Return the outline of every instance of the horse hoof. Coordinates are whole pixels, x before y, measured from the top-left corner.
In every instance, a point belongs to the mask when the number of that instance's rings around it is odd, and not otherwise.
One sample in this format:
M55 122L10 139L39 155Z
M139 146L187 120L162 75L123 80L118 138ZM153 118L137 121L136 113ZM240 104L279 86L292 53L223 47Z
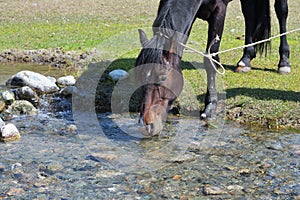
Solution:
M214 121L216 118L216 113L210 112L209 113L203 112L202 114L201 112L200 118L201 120L210 121Z
M235 71L239 73L246 73L251 71L251 67L245 66L243 66L239 65L236 69Z
M202 112L204 113L201 113L200 118L202 119L206 119L207 117L206 113Z
M291 67L287 66L283 67L279 67L278 69L278 73L281 74L290 74L291 72Z

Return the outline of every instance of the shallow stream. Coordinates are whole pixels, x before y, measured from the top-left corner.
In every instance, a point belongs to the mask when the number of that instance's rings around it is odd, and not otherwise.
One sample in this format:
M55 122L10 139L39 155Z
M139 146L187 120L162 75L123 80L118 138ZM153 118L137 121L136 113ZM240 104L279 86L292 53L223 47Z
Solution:
M56 111L44 109L37 116L24 116L13 118L10 122L14 123L20 131L21 139L10 143L0 143L0 199L300 199L300 135L298 131L288 130L273 131L267 130L252 129L220 119L215 123L202 122L197 117L179 116L170 116L161 137L148 138L139 133L139 127L136 126L137 113L120 115L108 113L97 113L89 112L81 114L79 123L73 120L70 111ZM6 80L15 73L26 68L22 65L18 67L0 65L0 83L2 90ZM54 76L62 76L65 72L42 67L33 66L30 70Z

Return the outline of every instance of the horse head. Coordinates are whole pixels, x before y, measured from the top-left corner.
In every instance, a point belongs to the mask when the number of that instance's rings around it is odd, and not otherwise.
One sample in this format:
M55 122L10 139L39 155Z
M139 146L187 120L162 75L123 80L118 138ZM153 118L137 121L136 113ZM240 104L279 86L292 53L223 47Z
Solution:
M146 34L141 30L139 30L141 43L143 47L136 61L136 66L142 68L141 73L137 77L142 83L142 97L140 111L140 121L146 128L148 136L158 135L161 131L166 120L168 111L169 111L170 107L173 102L181 92L183 85L183 79L180 66L180 62L181 58L177 52L177 48L178 42L176 33L169 39L159 34L154 35L152 39L148 41Z

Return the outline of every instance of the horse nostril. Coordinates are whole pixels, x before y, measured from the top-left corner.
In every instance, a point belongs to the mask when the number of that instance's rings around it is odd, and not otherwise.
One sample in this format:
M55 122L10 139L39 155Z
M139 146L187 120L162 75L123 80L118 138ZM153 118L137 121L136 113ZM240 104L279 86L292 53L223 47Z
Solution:
M163 75L159 76L159 80L161 84L162 83L167 80L168 76L166 75Z
M144 124L143 120L144 122L143 117L140 117L138 121L138 124L143 125Z
M147 132L151 134L152 133L154 128L154 124L153 123L149 123L151 124L146 125L146 128Z

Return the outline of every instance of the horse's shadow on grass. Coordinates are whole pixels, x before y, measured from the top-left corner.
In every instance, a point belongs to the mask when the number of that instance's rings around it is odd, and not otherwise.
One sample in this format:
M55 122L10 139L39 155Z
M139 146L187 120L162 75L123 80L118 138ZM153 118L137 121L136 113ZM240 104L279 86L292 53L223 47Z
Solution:
M243 87L239 88L231 88L226 90L226 98L232 98L237 96L240 95L246 96L260 100L277 100L290 101L299 102L300 100L300 92L288 91L272 89L256 88L250 88Z
M225 90L226 94L226 99L233 98L241 95L246 96L260 100L279 100L299 102L300 100L300 92L288 91L272 89L239 87L241 88L231 88ZM106 68L102 75L98 84L98 88L102 88L102 92L100 89L96 94L96 100L95 104L99 106L100 104L104 105L100 109L96 109L96 113L110 112L110 110L105 108L110 108L111 104L107 101L110 99L112 90L113 90L116 83L109 81L109 83L104 82L100 83L102 79L107 79L108 74L111 70L116 69L121 69L128 70L132 69L134 65L135 59L131 58L126 59L119 59L112 62L108 68ZM115 129L111 129L106 127L106 123L111 124L114 127L118 127L112 119L107 118L104 120L99 119L99 124L102 128L106 136L110 139L115 140L128 141L137 140L137 138L128 135L123 131L119 128ZM196 70L195 66L189 62L182 61L182 70ZM228 65L223 65L226 70L234 71L236 66ZM276 73L276 70L270 69L252 68L253 70L270 71ZM205 93L197 96L198 101L204 102L203 101L205 97ZM137 112L138 105L133 105L132 101L130 106L133 107L133 112ZM197 63L203 67L203 63ZM136 100L135 104L138 104L138 100ZM109 89L109 92L104 91ZM104 98L105 94L108 97ZM101 63L98 64L101 66Z
M260 100L275 100L292 101L299 102L300 100L300 92L289 91L272 89L258 88L254 88L240 87L238 88L232 88L225 90L226 94L226 98L232 98L239 95L247 96L253 98ZM251 70L256 70L260 71L277 73L277 70L273 69L252 67ZM236 67L232 65L223 65L225 69L225 70L229 70L235 72ZM205 95L199 95L199 99L203 99Z
M240 95L246 96L260 100L270 100L275 99L273 100L295 101L295 102L300 101L300 94L299 92L280 90L273 89L255 88L240 87L238 88L231 88L225 90L227 99ZM123 69L127 71L134 68L135 58L121 58L123 59L118 59L112 62L109 66L104 72L102 77L106 77L111 70L116 69ZM196 62L182 61L181 66L182 70L187 70L204 69L203 63ZM130 107L130 111L136 112L139 107L138 103L139 95L132 95L138 97L136 101L132 101ZM107 112L110 110L105 110L108 106L110 109L110 102L108 103L107 99L102 99L98 98L102 101L96 101L96 104L101 105L104 101L103 111ZM278 73L275 69L262 68L258 68L252 67L252 70L266 71L271 72ZM236 66L224 64L225 70L235 71ZM112 91L115 83L111 83L106 84L105 88ZM205 94L200 94L197 99L202 102L205 97ZM109 100L111 95L107 95L107 93L102 93L97 96L101 96L101 98L106 95Z

